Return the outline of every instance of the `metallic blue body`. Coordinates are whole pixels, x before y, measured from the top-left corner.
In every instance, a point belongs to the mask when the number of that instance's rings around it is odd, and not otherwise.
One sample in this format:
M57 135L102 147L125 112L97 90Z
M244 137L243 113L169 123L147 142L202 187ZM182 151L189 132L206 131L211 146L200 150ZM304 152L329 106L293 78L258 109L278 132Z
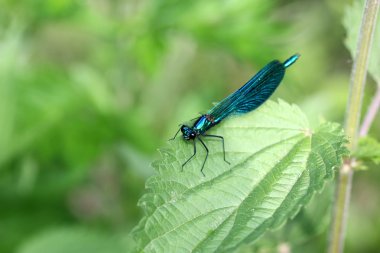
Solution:
M290 66L297 61L300 56L299 54L296 54L292 56L283 63L284 67L286 68Z
M203 115L194 123L193 128L199 132L200 135L216 124L214 120L213 122L210 118L210 115Z

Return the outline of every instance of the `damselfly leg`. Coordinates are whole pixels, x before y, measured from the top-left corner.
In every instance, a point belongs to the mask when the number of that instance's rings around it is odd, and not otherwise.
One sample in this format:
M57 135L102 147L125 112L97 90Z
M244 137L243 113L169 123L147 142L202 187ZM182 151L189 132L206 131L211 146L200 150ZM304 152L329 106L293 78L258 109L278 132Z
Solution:
M206 156L204 161L202 165L201 172L203 175L204 177L205 175L203 172L203 171L205 163L206 162L208 157L209 151L207 147L200 137L198 135L198 138L201 143L204 147L206 151Z
M182 164L182 170L183 172L183 168L196 154L196 147L195 138L193 141L194 153L193 154L190 158L189 157L187 161Z
M180 127L176 133L173 138L169 139L169 141L171 141L175 139L179 132L180 132L181 128ZM182 124L178 125L181 126L181 125Z
M225 149L224 138L221 136L215 135L211 135L205 134L202 136L207 137L217 138L220 139L222 142L222 146L223 150L224 160L227 164L229 164L231 163L226 160Z

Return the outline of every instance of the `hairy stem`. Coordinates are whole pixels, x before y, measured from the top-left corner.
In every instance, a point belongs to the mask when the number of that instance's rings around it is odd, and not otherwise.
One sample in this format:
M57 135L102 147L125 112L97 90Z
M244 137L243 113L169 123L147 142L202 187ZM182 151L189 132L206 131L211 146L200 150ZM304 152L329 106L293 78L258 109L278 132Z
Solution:
M355 149L357 144L360 115L362 105L362 101L368 65L369 54L373 38L379 6L379 0L367 0L365 6L358 40L356 53L351 73L350 86L350 90L345 118L345 129L350 141L347 147L352 151ZM339 253L343 252L348 210L353 176L352 160L347 158L340 170L336 191L333 212L333 218L331 228L328 253Z
M362 124L360 129L359 136L362 137L367 135L369 130L376 115L379 110L380 104L380 83L378 83L377 90L375 96L374 96L365 116Z

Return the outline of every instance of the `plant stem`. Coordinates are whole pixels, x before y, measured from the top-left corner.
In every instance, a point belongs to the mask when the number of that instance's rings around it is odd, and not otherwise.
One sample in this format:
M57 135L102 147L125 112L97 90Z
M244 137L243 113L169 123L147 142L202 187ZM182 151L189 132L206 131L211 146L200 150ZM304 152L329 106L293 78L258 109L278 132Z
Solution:
M360 129L359 136L362 137L367 135L370 127L379 109L380 105L380 83L378 83L377 90L375 95L369 107L365 116L362 124Z
M358 40L357 49L351 73L350 86L350 90L345 118L345 129L350 141L348 145L349 150L352 151L356 148L357 143L360 115L367 71L369 55L376 23L377 15L379 7L379 0L367 0L365 6ZM339 253L343 252L348 209L351 191L353 175L352 160L347 158L340 170L339 177L337 184L336 193L334 202L332 226L331 227L328 253Z

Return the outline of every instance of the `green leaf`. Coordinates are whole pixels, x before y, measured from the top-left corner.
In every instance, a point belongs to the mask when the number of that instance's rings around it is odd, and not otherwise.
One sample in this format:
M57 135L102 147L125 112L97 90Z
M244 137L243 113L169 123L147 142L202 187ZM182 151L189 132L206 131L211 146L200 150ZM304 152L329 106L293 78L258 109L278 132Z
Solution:
M291 246L291 252L309 252L324 252L326 247L324 243L326 234L325 233L329 227L331 220L331 210L333 202L335 183L331 180L325 184L324 188L320 193L315 195L310 201L294 218L291 222L287 222L284 226L279 229L265 233L255 244L250 246L252 250L247 252L290 252L278 250L283 244ZM236 253L244 253L240 249Z
M346 8L343 20L343 24L347 32L347 36L345 42L346 47L348 48L353 58L355 57L359 31L362 20L364 7L364 0L355 0L352 5ZM368 71L379 85L380 83L380 57L378 57L380 54L380 18L377 21L376 29L373 40L369 62Z
M205 177L199 172L206 153L199 144L196 156L181 172L181 164L192 155L192 145L179 138L169 144L168 148L161 150L161 159L153 164L158 174L147 181L147 192L140 200L139 205L145 210L145 216L133 232L138 252L230 252L244 242L253 242L267 230L279 227L289 218L294 217L297 213L310 199L315 191L320 191L326 180L333 177L335 168L341 164L342 156L348 153L344 146L346 139L339 125L330 123L323 124L314 132L310 129L306 118L299 108L281 101L277 103L268 101L256 111L237 117L230 118L210 131L210 134L224 135L227 159L232 165L224 163L221 142L214 140L205 140L210 150L210 154L204 169Z
M365 162L369 162L368 161L372 162L376 164L380 164L380 144L376 139L369 137L364 137L359 140L358 147L354 154L356 158Z

